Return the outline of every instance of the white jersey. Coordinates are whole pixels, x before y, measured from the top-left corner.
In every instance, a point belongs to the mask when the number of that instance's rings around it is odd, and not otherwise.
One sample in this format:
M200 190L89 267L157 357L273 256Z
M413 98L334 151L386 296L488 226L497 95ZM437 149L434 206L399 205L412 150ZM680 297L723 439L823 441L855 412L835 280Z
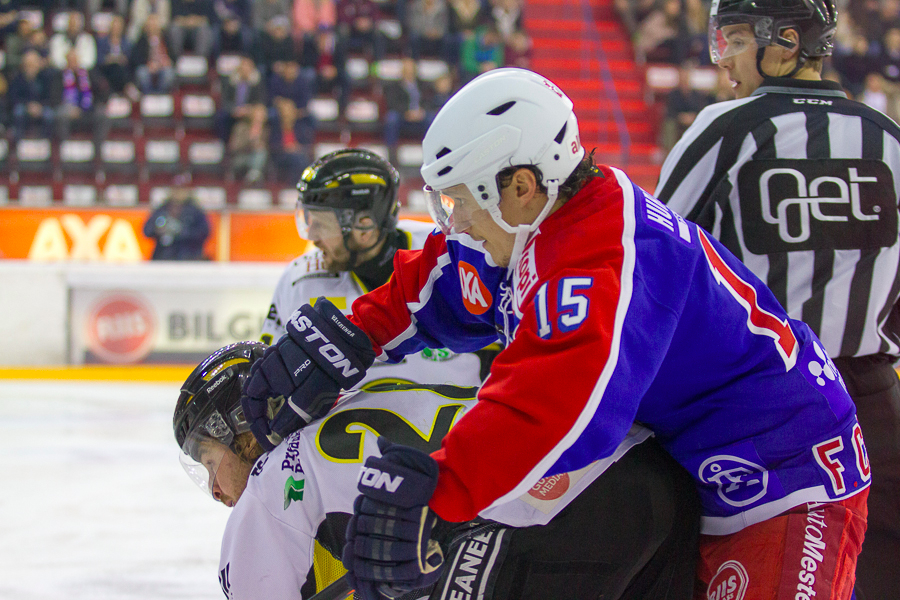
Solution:
M269 345L275 342L285 333L285 325L293 312L305 304L312 303L320 296L324 296L345 314L350 315L353 301L370 290L351 272L330 273L326 268L322 252L314 247L290 263L279 279L268 314L263 324L261 340ZM406 356L401 362L392 364L376 361L359 385L366 386L381 383L450 383L458 385L480 385L481 362L478 356L471 354L457 354L446 349L426 349L418 353ZM398 229L407 236L409 249L421 249L433 228L433 224L411 220L401 220L398 224Z
M380 392L371 390L351 393L326 417L294 433L255 463L247 484L226 525L219 567L219 579L226 597L232 600L257 600L263 597L284 600L309 598L331 581L322 579L322 564L340 554L344 531L356 497L359 468L368 456L378 456L377 435L430 452L439 448L442 437L475 402L475 389L450 386L432 386L428 389ZM543 478L527 495L483 512L484 517L515 526L546 524L628 449L648 438L651 432L635 427L614 455L577 472Z

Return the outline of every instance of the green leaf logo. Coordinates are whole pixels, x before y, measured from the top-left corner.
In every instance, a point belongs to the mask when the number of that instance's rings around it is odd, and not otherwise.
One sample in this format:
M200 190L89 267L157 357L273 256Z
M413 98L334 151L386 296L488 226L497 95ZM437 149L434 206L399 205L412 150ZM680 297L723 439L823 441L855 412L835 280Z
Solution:
M293 478L293 476L289 476L286 482L284 492L284 510L288 508L292 501L302 501L304 492L305 482L305 478L302 478L298 481Z

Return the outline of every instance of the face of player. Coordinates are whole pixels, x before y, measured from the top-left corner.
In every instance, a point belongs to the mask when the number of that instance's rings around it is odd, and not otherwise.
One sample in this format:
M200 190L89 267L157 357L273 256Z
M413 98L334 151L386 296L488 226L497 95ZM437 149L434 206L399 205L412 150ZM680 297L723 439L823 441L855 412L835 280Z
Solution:
M757 51L759 47L749 24L737 24L722 27L721 33L727 46L724 53L726 57L719 60L718 66L726 70L737 98L747 98L764 82L760 70L768 76L785 76L792 72L796 59L792 50L778 45L765 46L765 51L758 69L756 62ZM797 42L796 31L788 30L781 34L790 41Z
M718 66L726 70L733 89L737 98L745 98L749 96L759 87L764 79L757 69L756 58L758 46L751 28L749 24L737 24L722 27L721 34L728 49L722 54L727 57L719 59Z
M207 470L209 474L209 479L212 483L210 490L213 497L230 508L236 504L245 489L253 466L242 460L227 447L215 441L205 441L200 448L200 462Z
M477 241L484 241L483 247L491 256L498 266L508 267L515 241L515 235L504 230L494 219L487 209L482 208L466 186L462 184L440 191L453 201L452 216L452 223L453 231L457 233L465 233ZM508 221L504 213L505 195L509 188L505 188L501 193L500 209L504 219Z
M305 210L297 217L303 221L301 236L311 241L323 254L326 268L333 273L346 271L376 255L381 245L377 245L379 235L370 217L363 216L359 218L346 242L336 214L331 210ZM357 252L356 264L350 265L351 251Z

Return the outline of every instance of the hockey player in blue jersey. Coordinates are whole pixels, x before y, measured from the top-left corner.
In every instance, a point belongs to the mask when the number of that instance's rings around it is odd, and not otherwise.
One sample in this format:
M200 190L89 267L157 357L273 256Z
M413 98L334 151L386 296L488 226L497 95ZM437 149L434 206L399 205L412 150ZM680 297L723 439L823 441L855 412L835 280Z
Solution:
M767 287L718 242L634 184L620 169L595 165L581 146L572 103L556 85L535 72L502 68L474 79L445 105L425 136L423 173L438 228L420 251L397 253L391 281L356 300L349 320L323 302L303 307L291 317L286 338L255 364L243 404L258 437L289 428L325 407L318 399L347 384L377 356L393 360L436 343L463 352L499 339L505 343L472 407L432 454L434 469L411 470L400 454L367 465L398 484L392 489L360 483L355 517L347 533L356 543L343 556L368 599L392 587L402 589L435 579L443 559L427 539L436 520L461 521L516 498L543 477L584 467L614 451L635 420L651 429L663 447L694 476L704 507L696 599L848 599L852 591L856 560L866 527L866 499L871 478L863 437L843 381L814 334L804 323L790 319ZM272 421L265 412L266 399L280 394L291 400ZM617 515L596 515L598 536Z

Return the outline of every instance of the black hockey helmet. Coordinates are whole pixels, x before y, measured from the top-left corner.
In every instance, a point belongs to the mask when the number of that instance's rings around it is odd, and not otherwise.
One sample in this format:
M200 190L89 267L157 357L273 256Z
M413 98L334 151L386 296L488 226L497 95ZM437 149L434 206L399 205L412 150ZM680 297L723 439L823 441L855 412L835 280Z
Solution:
M240 434L251 430L240 405L241 390L253 363L262 356L267 346L261 342L243 341L220 348L205 359L195 368L182 385L173 418L173 428L176 440L182 451L182 463L188 473L201 487L210 492L221 455L215 460L204 460L202 455L204 442L218 442L223 451L226 447L236 453L235 438Z
M385 232L395 229L400 206L397 197L400 179L397 171L390 163L371 151L359 149L343 149L327 154L306 168L297 184L298 196L298 227L302 227L299 214L301 210L317 210L332 209L345 236L356 225L358 216L362 213L372 218L376 227Z
M709 35L711 59L715 63L727 56L723 39L719 31L723 26L745 23L752 27L759 49L774 43L790 48L791 44L780 35L789 27L797 31L800 39L800 59L797 65L802 65L807 58L829 56L832 52L837 20L837 9L834 0L713 0L710 12Z

